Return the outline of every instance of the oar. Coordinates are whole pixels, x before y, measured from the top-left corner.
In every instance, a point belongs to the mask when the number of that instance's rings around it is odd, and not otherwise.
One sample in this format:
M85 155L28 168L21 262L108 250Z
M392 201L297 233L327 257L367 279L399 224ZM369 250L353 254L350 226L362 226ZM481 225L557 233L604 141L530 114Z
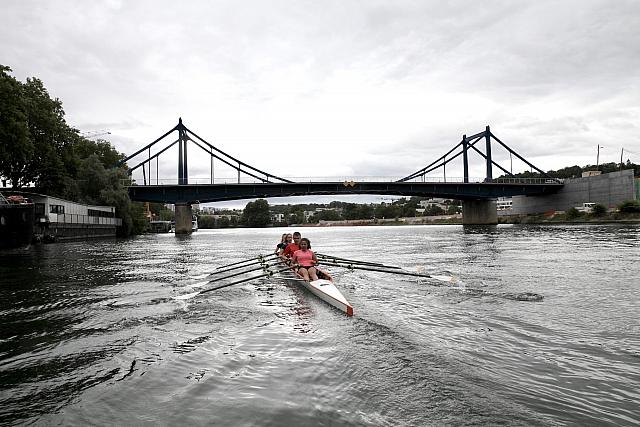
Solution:
M454 278L450 276L435 276L418 273L414 273L401 270L389 270L381 268L358 266L351 264L345 264L323 261L323 264L335 266L353 270L355 269L380 272L394 274L418 277L430 278L447 282L452 282Z
M266 259L262 259L258 261L253 261L245 264L239 265L234 266L229 268L223 269L222 270L218 269L218 270L209 274L209 276L210 276L218 274L243 268L253 265L260 264L265 264L268 262L264 260Z
M228 267L246 263L251 261L260 260L261 260L274 256L278 255L274 253L269 253L271 254L264 255L260 255L257 257L252 258L245 260L240 261L225 265L218 267L218 269L222 269Z
M289 270L289 267L281 269L274 271L267 271L266 273L248 278L243 279L228 283L210 289L175 297L172 298L182 300L190 299L198 295L238 284L246 282L264 277L271 276L276 273L285 272L283 271Z
M228 275L222 277L218 277L214 279L209 281L208 283L212 283L233 277L234 277L250 272L261 270L277 265L280 262L275 262L277 263L269 264L264 264L259 267L241 271ZM224 271L228 271L230 270L226 270Z
M370 262L344 258L323 254L318 254L317 252L316 256L323 259L328 260L333 260L333 262L345 262L351 264L355 264L393 269L400 269L400 267L395 266L391 266L379 263Z

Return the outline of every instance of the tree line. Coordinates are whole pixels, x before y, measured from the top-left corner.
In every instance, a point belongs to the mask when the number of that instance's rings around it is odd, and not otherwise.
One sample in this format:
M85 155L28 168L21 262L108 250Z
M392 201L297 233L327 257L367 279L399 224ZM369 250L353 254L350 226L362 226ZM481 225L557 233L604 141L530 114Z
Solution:
M37 192L81 203L97 205L110 205L116 207L116 216L122 218L123 226L117 231L121 235L130 235L144 230L143 206L139 203L132 203L121 181L128 177L126 167L112 168L116 163L126 157L105 140L93 141L82 136L79 131L66 123L62 101L58 98L52 99L41 80L33 77L21 82L11 75L12 69L0 64L0 176L4 187L8 184L17 190L33 186Z
M423 213L416 210L421 209L420 202L428 199L414 196L410 198L401 198L390 203L370 204L360 204L335 201L328 204L307 204L269 205L267 200L261 199L248 203L237 220L233 212L218 212L217 219L210 215L200 214L198 218L200 228L223 228L240 226L251 227L264 227L268 225L286 226L294 224L317 223L322 220L329 221L352 220L389 219L393 218L453 214L461 212L459 200L444 200L445 209L436 204L428 204ZM281 215L282 221L273 220L272 215ZM305 215L305 212L314 212L310 215Z
M546 174L552 177L561 179L582 177L582 172L600 170L603 174L622 170L633 169L635 178L636 177L640 176L640 165L633 163L628 159L626 162L621 164L612 162L608 163L604 163L597 165L588 165L580 167L576 165L563 168L556 170L548 170ZM515 177L524 178L542 178L543 176L537 172L526 171L512 175ZM508 178L508 175L503 175L499 178Z

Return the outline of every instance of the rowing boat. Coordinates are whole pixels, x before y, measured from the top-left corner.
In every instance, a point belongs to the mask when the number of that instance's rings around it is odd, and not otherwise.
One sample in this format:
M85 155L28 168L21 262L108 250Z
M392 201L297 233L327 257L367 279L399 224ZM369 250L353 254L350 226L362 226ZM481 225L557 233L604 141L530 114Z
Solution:
M327 303L344 312L349 316L353 316L353 308L331 280L321 279L314 281L305 281L300 274L292 268L281 273L284 279L288 283L302 286L315 295Z

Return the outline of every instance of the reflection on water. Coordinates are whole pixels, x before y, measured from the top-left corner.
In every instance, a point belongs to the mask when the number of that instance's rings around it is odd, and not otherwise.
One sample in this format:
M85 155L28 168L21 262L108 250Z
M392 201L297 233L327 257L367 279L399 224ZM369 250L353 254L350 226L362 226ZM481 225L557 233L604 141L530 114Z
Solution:
M334 425L527 425L572 424L631 425L639 423L640 344L637 308L640 298L637 281L640 227L633 225L583 225L575 226L502 226L486 228L453 226L302 228L319 252L389 264L433 275L455 275L455 283L388 275L380 272L330 270L339 287L355 308L355 316L350 319L305 291L269 277L181 300L172 297L208 288L206 275L219 266L273 250L283 229L200 231L192 236L152 235L129 240L56 244L0 253L0 422L53 424Z

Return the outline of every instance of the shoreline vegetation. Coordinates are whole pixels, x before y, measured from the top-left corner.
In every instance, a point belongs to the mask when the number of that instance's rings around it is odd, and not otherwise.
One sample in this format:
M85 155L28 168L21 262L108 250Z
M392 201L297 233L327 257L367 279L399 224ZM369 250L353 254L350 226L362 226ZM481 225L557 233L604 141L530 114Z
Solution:
M617 223L640 223L640 214L621 214L620 213L603 216L593 216L588 214L575 218L569 219L563 214L559 214L552 216L546 214L532 215L507 215L498 217L498 224L594 224ZM329 221L322 221L318 223L314 223L292 224L292 226L299 227L337 227L360 226L394 226L417 225L462 225L462 215L443 217L414 217L387 219L355 220Z
M198 215L200 228L275 227L330 227L396 225L426 225L463 224L463 214L457 201L447 201L446 210L426 203L427 208L419 213L416 208L420 200L417 196L410 199L399 199L391 204L367 205L349 204L335 201L327 205L277 205L270 207L266 200L257 200L252 208L241 211L225 211L212 215L202 214ZM512 214L510 209L502 209L497 211L498 224L550 224L573 223L577 224L620 223L640 223L640 200L629 200L612 209L597 203L590 207L571 208L565 211L553 211L537 214Z

